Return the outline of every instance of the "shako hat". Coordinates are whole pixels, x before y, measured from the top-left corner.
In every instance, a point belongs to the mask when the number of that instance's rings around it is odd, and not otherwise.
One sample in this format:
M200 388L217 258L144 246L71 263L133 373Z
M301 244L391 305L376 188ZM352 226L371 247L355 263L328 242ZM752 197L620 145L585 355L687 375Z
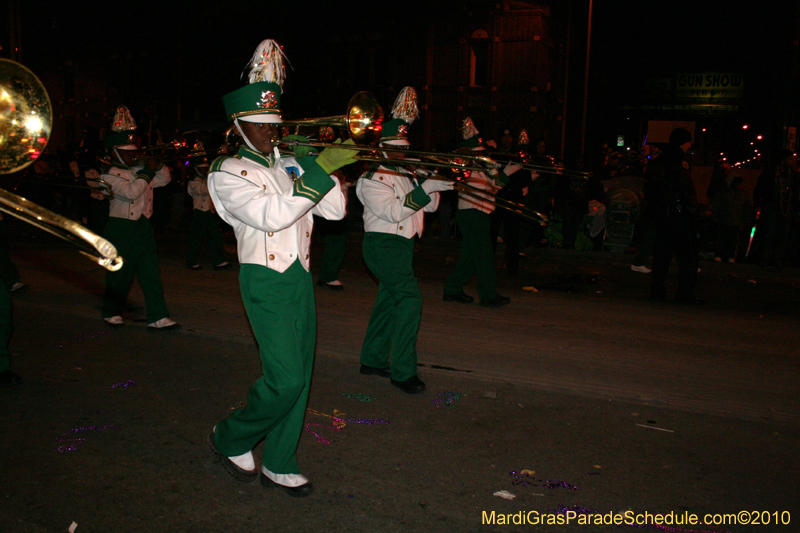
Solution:
M467 148L472 151L485 150L481 137L471 117L467 117L462 121L461 130L463 141L459 144L459 148Z
M529 138L527 130L523 128L520 132L517 143L520 146L528 146L530 141L529 142Z
M280 104L282 93L282 86L285 79L284 52L276 41L268 39L260 43L248 64L249 70L249 84L231 92L223 96L223 104L228 118L232 121L236 118L247 122L270 123L282 123Z
M139 148L135 131L137 126L127 107L123 106L119 106L116 110L110 133L104 137L104 142L107 149L137 150Z
M197 141L194 145L192 149L189 154L189 162L192 166L197 167L210 167L208 156L204 145L201 141Z
M417 94L413 87L407 86L401 90L394 103L392 109L392 119L383 123L381 131L381 136L380 143L392 145L409 146L408 135L408 128L419 116L419 111L417 103Z

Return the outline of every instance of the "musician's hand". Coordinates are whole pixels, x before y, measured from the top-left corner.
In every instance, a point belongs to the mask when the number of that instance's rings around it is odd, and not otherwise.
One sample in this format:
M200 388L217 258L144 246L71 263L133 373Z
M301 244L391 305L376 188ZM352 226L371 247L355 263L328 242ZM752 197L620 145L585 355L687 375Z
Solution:
M345 149L329 147L321 152L317 159L317 163L325 172L329 174L342 167L355 162L358 154L358 150ZM348 139L344 144L352 145L356 143L351 139ZM336 144L341 144L341 140L337 140Z
M294 157L298 159L308 156L313 150L313 147L296 145L291 145ZM302 143L308 143L309 141L307 137L300 135L289 135L282 138L282 141L294 141Z
M455 184L451 181L442 179L427 179L421 184L421 188L429 195L435 192L446 191L453 190Z
M149 158L145 160L145 166L150 169L155 171L159 169L162 165L160 159L156 158Z
M517 163L511 162L509 162L503 170L503 172L506 176L510 176L515 173L523 167L523 165Z

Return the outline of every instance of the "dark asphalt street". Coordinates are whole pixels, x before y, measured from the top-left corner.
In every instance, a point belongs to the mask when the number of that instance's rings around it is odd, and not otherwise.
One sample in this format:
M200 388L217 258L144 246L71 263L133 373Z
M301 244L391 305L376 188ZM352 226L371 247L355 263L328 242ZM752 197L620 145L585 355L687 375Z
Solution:
M22 386L0 390L4 406L0 530L12 532L64 532L75 522L75 532L166 532L339 531L343 532L608 531L612 526L560 525L502 525L498 520L570 509L585 513L678 513L682 516L757 511L773 525L677 526L645 529L659 531L798 532L800 425L798 394L797 272L703 262L700 287L709 304L699 309L646 301L647 276L630 272L628 255L533 250L518 279L500 276L501 292L513 298L510 307L492 310L441 302L441 283L458 251L456 242L422 239L416 264L425 301L420 336L420 375L429 387L423 395L408 397L380 378L358 375L357 357L375 289L358 257L359 236L353 235L340 293L317 288L319 324L317 359L300 455L302 468L318 489L310 499L299 500L230 478L204 443L213 424L240 403L259 370L256 351L239 300L236 272L185 271L182 259L186 235L179 232L159 236L168 305L183 328L178 332L149 332L142 322L141 291L134 285L127 327L108 331L98 314L104 274L67 245L40 237L12 241L12 254L31 291L14 299L16 332L12 340L13 368L25 379ZM494 495L500 490L516 496L511 500Z

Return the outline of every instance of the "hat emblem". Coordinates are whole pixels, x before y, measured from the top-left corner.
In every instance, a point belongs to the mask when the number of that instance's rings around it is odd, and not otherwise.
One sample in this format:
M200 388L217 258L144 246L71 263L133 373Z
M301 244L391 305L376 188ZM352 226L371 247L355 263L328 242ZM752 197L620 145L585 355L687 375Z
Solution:
M273 91L265 91L261 93L261 97L260 101L255 105L260 108L272 109L277 107L278 103L278 99L276 93Z
M403 124L398 126L398 134L402 136L407 136L408 132L408 126L407 124Z

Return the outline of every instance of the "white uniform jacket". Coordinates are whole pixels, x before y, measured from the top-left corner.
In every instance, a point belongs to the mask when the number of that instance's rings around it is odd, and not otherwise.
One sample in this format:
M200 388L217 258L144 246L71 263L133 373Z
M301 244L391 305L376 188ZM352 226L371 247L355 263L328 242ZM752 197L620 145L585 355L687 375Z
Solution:
M424 228L424 212L434 212L438 207L440 198L438 192L430 196L418 185L415 175L408 171L391 166L382 165L365 173L357 182L356 191L358 197L364 205L364 221L365 231L394 234L411 239L415 234L421 236Z
M110 198L110 216L136 221L143 215L149 219L153 213L153 189L166 185L171 181L169 167L163 166L154 172L140 164L130 168L120 163L112 166L100 177L111 186L113 194ZM151 176L152 180L148 183L146 179L140 179L139 175Z
M187 185L187 191L193 201L193 209L205 212L210 210L212 204L206 180L196 175Z
M471 209L477 209L485 213L490 214L495 210L495 204L490 197L483 199L481 194L476 192L475 196L459 193L458 210ZM492 196L496 194L500 187L496 184L494 179L479 171L473 171L464 182L467 186L485 191Z
M314 162L305 173L294 157L272 158L241 146L236 156L219 158L212 164L208 179L208 189L220 217L233 227L236 235L239 260L241 264L258 264L283 273L299 258L303 267L308 271L313 214L333 221L345 217L345 200L337 179L328 175ZM292 173L300 178L293 182Z

